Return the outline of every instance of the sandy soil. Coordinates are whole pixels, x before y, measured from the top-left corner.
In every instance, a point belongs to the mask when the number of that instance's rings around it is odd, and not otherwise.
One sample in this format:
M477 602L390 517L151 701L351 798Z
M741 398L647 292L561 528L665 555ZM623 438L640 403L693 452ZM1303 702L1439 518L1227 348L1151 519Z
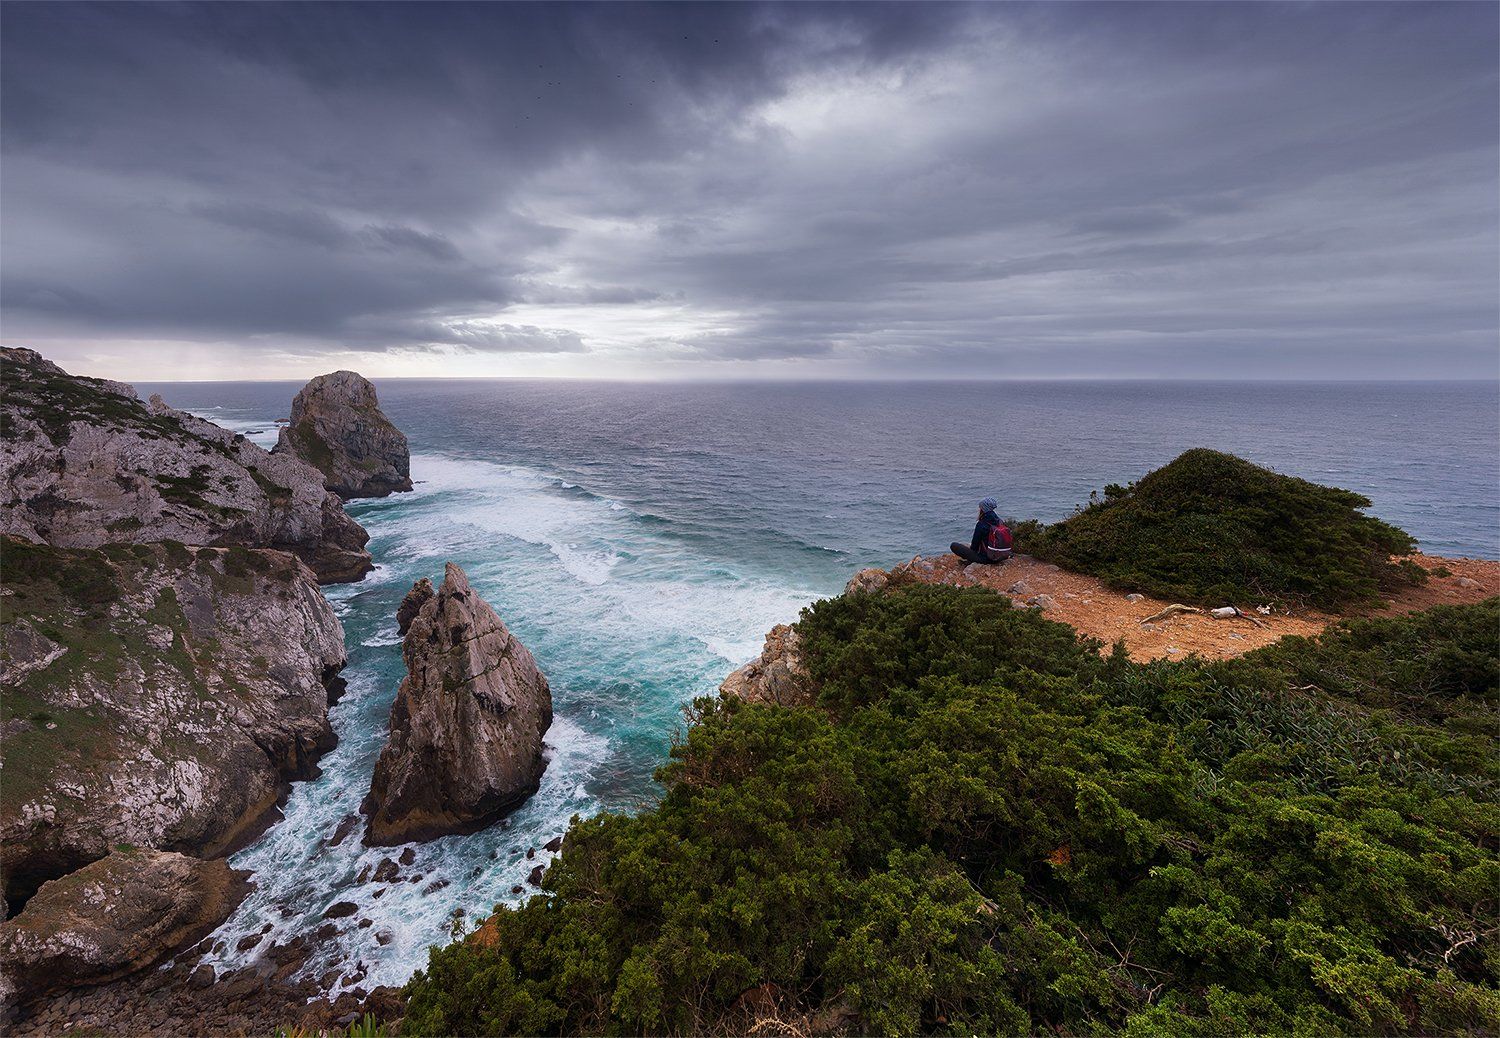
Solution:
M1010 595L1018 603L1041 604L1047 617L1068 623L1082 633L1111 645L1122 637L1133 659L1182 658L1192 653L1211 658L1233 657L1288 635L1313 635L1341 617L1312 610L1258 615L1255 602L1215 603L1235 606L1254 617L1218 619L1206 614L1179 614L1151 623L1141 622L1173 603L1149 597L1135 596L1137 602L1093 579L1023 555L997 566L967 565L952 555L914 558L892 570L892 578L966 586L982 585ZM1411 558L1429 571L1446 567L1449 577L1431 576L1426 584L1400 589L1381 606L1346 615L1398 614L1445 604L1474 603L1500 592L1500 561L1453 559L1417 554Z

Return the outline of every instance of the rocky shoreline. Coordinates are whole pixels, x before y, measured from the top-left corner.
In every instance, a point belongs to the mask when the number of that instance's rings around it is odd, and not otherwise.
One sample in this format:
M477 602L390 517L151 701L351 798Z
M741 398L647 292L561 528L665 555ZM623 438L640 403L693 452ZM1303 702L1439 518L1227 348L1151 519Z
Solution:
M70 375L29 349L0 350L0 545L6 580L0 599L0 683L6 691L0 729L0 855L6 919L0 926L0 1004L12 1033L82 1032L267 1033L284 1024L330 1027L379 994L356 989L329 1003L319 982L298 977L321 933L272 949L250 969L219 977L199 960L211 949L204 940L240 903L253 880L222 860L272 824L291 782L317 775L317 759L336 744L327 711L343 689L344 633L318 585L359 580L372 566L365 531L346 513L329 477L290 447L273 454L218 426L137 394L128 385ZM315 411L332 427L379 432L358 445L357 468L406 473L406 441L378 412L371 387L330 375L336 385L355 385L354 417L340 417L337 393ZM345 436L322 453L350 450Z

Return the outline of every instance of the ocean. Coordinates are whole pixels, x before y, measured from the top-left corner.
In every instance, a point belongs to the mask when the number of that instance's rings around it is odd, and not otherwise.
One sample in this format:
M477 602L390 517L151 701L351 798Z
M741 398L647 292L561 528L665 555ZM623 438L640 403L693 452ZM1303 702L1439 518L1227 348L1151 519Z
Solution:
M500 904L530 896L525 877L574 815L638 810L655 799L652 771L664 761L684 706L758 652L765 631L839 589L856 570L934 552L970 534L976 500L993 494L1005 516L1056 521L1109 482L1127 483L1194 446L1226 450L1285 473L1358 491L1372 500L1371 512L1412 532L1428 553L1500 558L1500 386L1492 384L1109 382L661 384L530 380L389 380L377 382L382 408L410 439L415 492L348 505L370 534L377 569L360 583L325 589L346 627L348 692L331 712L340 745L322 759L322 777L294 786L281 821L231 862L254 873L255 891L217 934L223 949L210 961L228 968L321 925L327 908L343 900L359 906L307 968L311 976L337 970L337 988L401 983L426 962L426 949ZM363 848L357 835L328 847L338 822L358 810L387 731L389 708L403 673L394 609L416 578L439 579L446 561L456 561L538 659L552 686L556 719L547 737L548 767L538 794L503 823L477 834L414 845L415 859L396 884L359 883L360 874L401 849ZM270 446L300 383L174 383L136 386ZM270 927L264 939L244 952L236 944Z

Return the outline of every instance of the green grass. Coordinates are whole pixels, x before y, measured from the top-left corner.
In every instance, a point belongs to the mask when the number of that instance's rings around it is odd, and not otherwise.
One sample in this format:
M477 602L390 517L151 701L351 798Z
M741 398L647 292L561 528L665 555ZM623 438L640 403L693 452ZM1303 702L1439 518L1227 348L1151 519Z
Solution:
M838 1020L850 1034L1105 1034L1144 1036L1490 1034L1500 1028L1500 952L1493 943L1500 885L1494 737L1476 718L1493 711L1500 601L1336 629L1321 639L1288 642L1229 663L1133 663L983 589L915 586L816 603L798 624L818 705L801 709L701 699L664 769L660 805L637 815L575 819L537 897L492 916L485 937L437 949L411 983L403 1034L809 1034Z
M1426 578L1418 566L1391 562L1391 557L1410 554L1416 543L1406 532L1361 512L1371 503L1356 493L1285 476L1227 454L1195 448L1127 488L1113 484L1073 516L1049 527L1024 523L1017 531L1017 549L1100 579L1113 586L1176 601L1212 605L1269 603L1330 609L1378 600L1382 588Z

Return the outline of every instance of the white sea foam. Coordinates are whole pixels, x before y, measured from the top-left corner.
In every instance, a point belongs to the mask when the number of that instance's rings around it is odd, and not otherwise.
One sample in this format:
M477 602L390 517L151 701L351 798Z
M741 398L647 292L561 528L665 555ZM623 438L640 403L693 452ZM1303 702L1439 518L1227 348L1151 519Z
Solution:
M357 906L303 969L307 976L340 970L338 988L402 982L425 961L427 946L445 941L456 909L473 918L532 893L525 877L548 854L525 855L566 829L569 817L640 804L651 769L662 758L678 704L711 689L728 669L755 655L769 626L792 619L813 593L725 563L617 500L581 493L552 473L520 467L420 453L411 464L424 478L415 491L350 507L370 532L379 567L362 582L326 589L345 624L351 650L347 692L330 714L340 745L323 759L321 778L294 786L282 821L232 862L255 873L256 890L218 933L210 964L229 969L320 926L328 906L344 900ZM395 883L374 884L372 874L384 859L398 860L402 848L364 848L359 807L387 732L389 706L402 673L392 619L401 588L423 574L437 579L449 559L462 563L475 586L532 648L553 686L556 719L547 736L548 765L538 793L503 824L469 836L448 837L414 847L416 858ZM343 819L357 817L356 830L336 847L326 844ZM271 929L252 949L238 950L240 939Z

